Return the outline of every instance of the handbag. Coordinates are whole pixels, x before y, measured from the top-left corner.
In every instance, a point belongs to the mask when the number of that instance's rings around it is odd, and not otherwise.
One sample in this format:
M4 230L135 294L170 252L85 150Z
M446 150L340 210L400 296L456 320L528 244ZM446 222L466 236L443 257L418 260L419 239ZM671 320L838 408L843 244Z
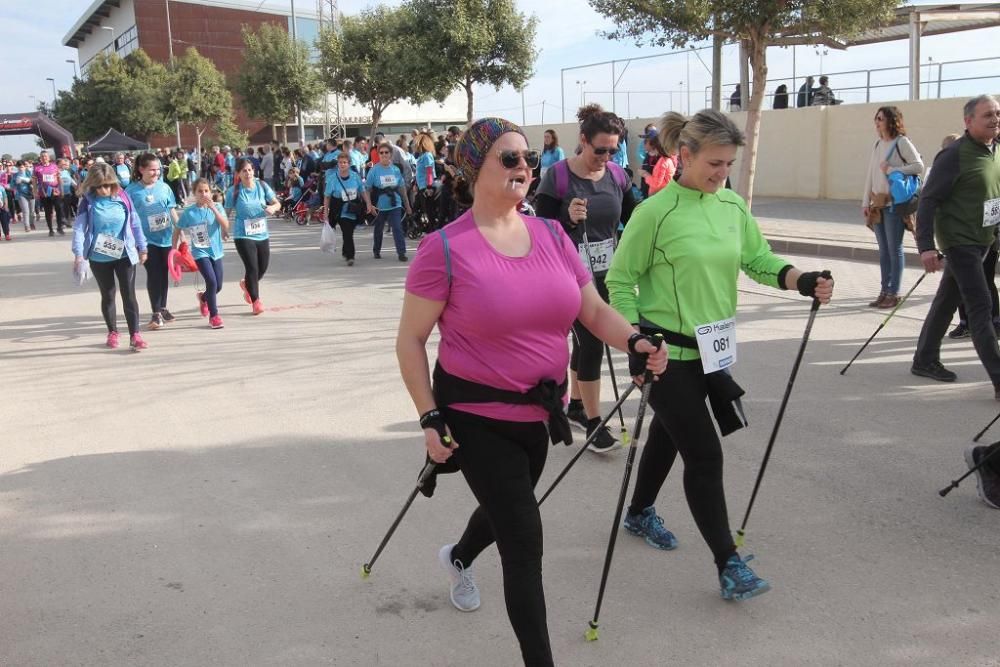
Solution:
M919 176L904 174L898 171L893 171L887 175L892 202L888 209L904 217L916 212L918 205L921 182ZM900 151L897 138L887 155L886 160L890 157L893 151L897 152L904 165L908 164Z

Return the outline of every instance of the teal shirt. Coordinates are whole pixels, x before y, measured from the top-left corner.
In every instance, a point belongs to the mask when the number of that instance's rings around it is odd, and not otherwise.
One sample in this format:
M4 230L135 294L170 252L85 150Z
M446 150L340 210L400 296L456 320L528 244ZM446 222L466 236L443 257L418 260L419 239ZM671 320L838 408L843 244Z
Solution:
M243 238L259 241L269 239L269 232L267 228L265 207L270 202L275 200L275 193L269 185L261 180L255 178L255 186L251 189L246 189L238 180L226 193L224 206L227 211L235 209L236 219L232 236L237 239ZM263 233L257 234L246 234L246 221L251 220L265 218L265 225ZM233 195L238 191L238 196Z
M95 239L99 233L123 240L125 235L124 230L126 222L126 210L122 203L110 197L96 197L92 204L91 216ZM95 249L90 257L90 261L101 262L114 262L122 258L111 257L102 254Z
M216 260L223 258L224 252L221 234L221 227L212 209L195 205L184 210L177 223L178 228L188 230L189 243L192 255L195 260L205 258ZM209 243L207 248L204 244L196 245L197 238L190 232L191 228L199 228L201 224L205 226ZM220 204L213 204L224 216L225 214Z
M124 190L132 202L139 219L148 244L163 248L170 248L172 243L173 226L171 212L177 206L173 191L163 182L159 180L147 187L140 181L133 182Z
M391 164L387 168L378 163L370 169L366 177L365 183L368 190L373 191L377 188L383 191L379 195L375 206L381 211L386 211L403 207L402 198L405 194L405 187L403 176L400 169L396 166ZM399 192L402 187L404 189L404 193Z
M130 168L125 164L117 164L113 167L119 181L121 188L125 188L131 183L131 175Z
M359 174L352 170L347 177L342 178L337 171L333 178L326 180L325 195L331 197L331 208L335 199L342 201L340 216L347 219L355 220L356 216L348 211L348 201L362 198L362 194L365 190L365 185Z

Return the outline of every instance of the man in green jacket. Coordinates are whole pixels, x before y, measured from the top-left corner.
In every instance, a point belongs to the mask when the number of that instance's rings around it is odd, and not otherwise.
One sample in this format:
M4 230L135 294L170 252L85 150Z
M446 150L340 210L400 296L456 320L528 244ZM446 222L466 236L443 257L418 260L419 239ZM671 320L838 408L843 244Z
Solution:
M995 242L997 226L1000 222L1000 157L997 150L997 138L1000 133L1000 104L992 95L981 95L968 101L964 108L966 132L963 137L942 150L935 158L932 171L922 191L917 216L917 244L926 272L945 271L921 331L911 370L913 374L950 383L958 377L939 362L941 341L960 301L965 304L975 350L993 384L995 398L1000 401L1000 353L991 316L991 300L982 264L991 244ZM996 457L997 468L985 466L980 474L979 495L990 507L1000 508L1000 457ZM988 447L975 447L965 454L971 466L981 460ZM943 263L938 252L946 255Z

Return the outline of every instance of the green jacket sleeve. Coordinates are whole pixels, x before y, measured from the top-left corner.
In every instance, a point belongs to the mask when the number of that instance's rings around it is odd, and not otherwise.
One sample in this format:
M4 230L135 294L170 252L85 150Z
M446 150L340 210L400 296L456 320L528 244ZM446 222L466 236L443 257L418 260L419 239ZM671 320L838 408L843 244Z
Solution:
M655 217L643 212L643 207L638 207L626 227L605 279L609 294L611 305L632 324L639 324L639 315L637 285L640 277L649 270L653 250L652 246L655 227Z
M758 283L772 287L784 289L778 282L779 275L790 263L773 253L768 242L761 233L756 221L750 213L745 211L742 240L741 267L744 273Z

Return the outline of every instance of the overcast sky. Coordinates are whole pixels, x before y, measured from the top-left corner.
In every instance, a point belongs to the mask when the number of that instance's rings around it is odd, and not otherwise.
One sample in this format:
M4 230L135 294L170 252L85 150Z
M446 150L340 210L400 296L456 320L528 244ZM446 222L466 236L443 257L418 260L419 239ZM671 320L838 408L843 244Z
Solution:
M561 118L560 69L617 59L615 109L621 116L651 117L671 108L695 111L705 106L705 88L711 83L707 68L694 56L683 54L626 63L627 59L669 52L669 48L636 47L633 43L607 41L596 34L608 23L582 0L517 1L525 13L534 13L539 19L536 72L524 91L524 115L521 94L510 89L477 89L475 115L500 115L526 124L555 123ZM37 100L52 101L52 84L45 77L53 77L58 88L70 87L74 67L65 60L76 58L76 50L61 46L61 40L90 0L45 0L45 19L40 22L38 11L31 3L3 3L0 18L6 50L5 94L0 97L0 114L32 111ZM872 100L897 100L906 98L907 42L901 41L843 51L830 50L823 56L814 47L795 48L795 74L800 77L822 71L831 75L831 85L846 101L864 101L865 69L897 67L901 69L871 73L872 84L902 84L872 91ZM927 66L929 57L934 63L1000 56L1000 27L923 39L922 74L937 79L937 65ZM583 98L612 108L612 73L610 64L566 71L563 85L567 121ZM1000 59L987 63L943 66L943 77L997 75L977 82L942 85L942 97L1000 91ZM773 48L769 50L769 92L784 78L793 76L792 50ZM17 154L36 149L32 137L4 137L0 139L0 152ZM738 78L736 47L724 49L723 82L731 86ZM340 0L340 10L348 15L374 3L363 0ZM288 0L263 0L262 6L288 7ZM922 88L922 95L937 96L936 82ZM313 8L311 0L298 0L299 8ZM710 65L710 49L698 53ZM856 74L838 74L860 69Z

